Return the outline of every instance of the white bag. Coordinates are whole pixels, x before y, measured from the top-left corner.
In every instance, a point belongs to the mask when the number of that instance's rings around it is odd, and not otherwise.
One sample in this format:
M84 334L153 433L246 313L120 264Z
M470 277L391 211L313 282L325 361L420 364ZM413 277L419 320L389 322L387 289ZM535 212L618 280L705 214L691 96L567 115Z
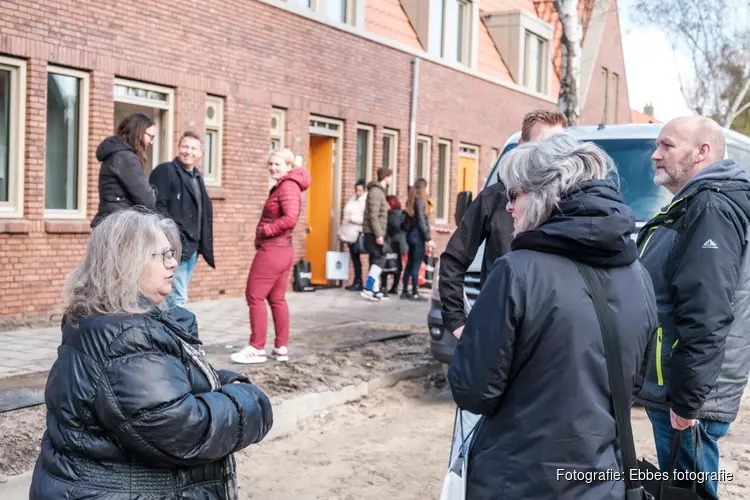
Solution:
M349 252L340 252L328 251L326 254L326 280L342 280L344 281L348 280L349 274Z
M481 416L457 408L454 420L453 443L451 449L449 469L445 477L440 500L466 500L466 484L468 469L468 456Z

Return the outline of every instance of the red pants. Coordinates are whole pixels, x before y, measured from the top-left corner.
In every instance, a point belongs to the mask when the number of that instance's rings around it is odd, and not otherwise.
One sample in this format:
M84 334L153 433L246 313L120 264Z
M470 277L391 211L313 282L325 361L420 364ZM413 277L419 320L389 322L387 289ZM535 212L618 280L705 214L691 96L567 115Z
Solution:
M275 344L276 348L288 345L290 324L288 307L285 297L288 275L293 264L294 252L292 247L261 247L257 252L252 264L249 274L246 289L246 298L249 308L250 325L251 329L250 345L257 349L264 349L266 344L268 323L265 303L267 299L271 308L276 333Z

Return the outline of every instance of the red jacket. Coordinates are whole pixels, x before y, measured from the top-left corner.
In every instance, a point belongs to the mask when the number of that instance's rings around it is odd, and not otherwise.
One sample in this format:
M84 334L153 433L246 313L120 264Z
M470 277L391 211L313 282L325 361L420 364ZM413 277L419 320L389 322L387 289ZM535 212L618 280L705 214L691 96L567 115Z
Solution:
M292 234L301 213L301 193L309 187L311 180L309 173L301 168L294 168L285 176L281 178L271 190L268 198L265 203L256 231L255 249L264 246L292 246Z

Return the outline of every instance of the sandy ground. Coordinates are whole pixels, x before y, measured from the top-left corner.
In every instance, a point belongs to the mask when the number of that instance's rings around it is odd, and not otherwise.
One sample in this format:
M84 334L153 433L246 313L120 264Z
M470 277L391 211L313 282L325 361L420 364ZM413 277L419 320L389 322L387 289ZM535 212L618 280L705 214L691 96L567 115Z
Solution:
M394 388L379 391L368 398L316 416L303 423L296 434L251 447L238 457L242 499L299 500L389 500L438 499L447 464L454 409L450 395L441 376L401 383ZM739 500L750 497L750 408L744 408L745 415L721 443L722 468L735 475L734 480L720 485L721 499ZM656 463L650 424L642 408L633 408L633 423L638 456Z

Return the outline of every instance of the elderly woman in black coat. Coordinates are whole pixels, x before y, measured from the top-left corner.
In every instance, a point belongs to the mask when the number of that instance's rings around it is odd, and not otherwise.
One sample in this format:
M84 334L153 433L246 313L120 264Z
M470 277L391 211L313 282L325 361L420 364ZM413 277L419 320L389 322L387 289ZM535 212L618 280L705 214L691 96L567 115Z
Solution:
M452 360L448 377L458 407L486 417L478 429L469 457L467 499L601 500L626 498L624 481L607 480L607 470L622 471L602 336L592 299L574 260L591 267L603 278L605 300L615 319L614 329L621 354L626 391L636 394L645 374L644 353L658 325L651 279L639 263L631 235L635 230L635 218L623 201L615 184L607 179L614 167L611 159L596 146L564 134L519 146L502 160L500 177L508 189L509 201L507 208L514 220L512 251L497 260L473 307ZM600 480L587 482L567 473L601 472Z
M194 315L182 308L164 309L180 250L179 232L171 220L130 208L106 217L92 232L84 260L69 277L64 288L65 313L62 325L62 342L46 386L47 425L30 489L30 500L74 499L203 499L230 500L238 499L234 453L262 440L271 428L273 419L270 401L248 378L233 372L214 370L202 354Z

